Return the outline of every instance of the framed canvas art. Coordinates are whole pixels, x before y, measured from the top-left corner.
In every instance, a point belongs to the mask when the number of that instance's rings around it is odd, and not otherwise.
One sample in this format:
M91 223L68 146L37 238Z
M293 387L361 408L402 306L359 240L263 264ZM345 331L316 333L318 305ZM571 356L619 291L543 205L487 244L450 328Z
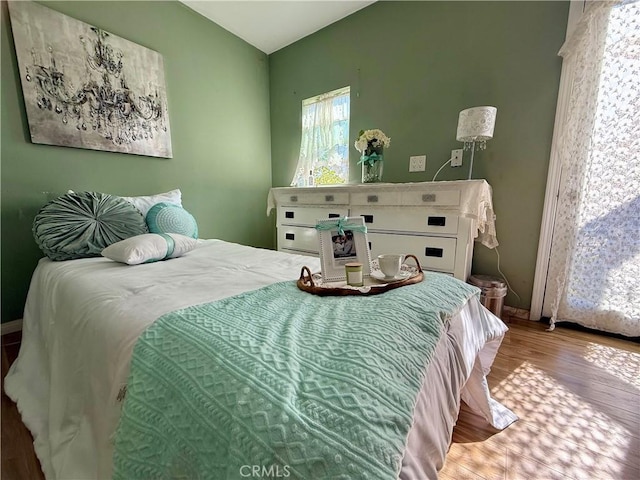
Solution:
M172 157L171 140L164 73L163 58L159 53L30 1L11 1L8 5L31 139L34 143L100 150L168 158Z

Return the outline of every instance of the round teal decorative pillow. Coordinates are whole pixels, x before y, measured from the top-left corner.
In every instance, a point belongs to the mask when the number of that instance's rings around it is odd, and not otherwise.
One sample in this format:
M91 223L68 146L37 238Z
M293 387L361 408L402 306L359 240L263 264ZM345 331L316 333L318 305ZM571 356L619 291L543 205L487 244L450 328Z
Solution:
M100 256L103 249L112 244L133 236L149 232L144 217L140 211L129 202L119 197L97 192L75 192L60 196L42 207L33 221L33 232L36 242L40 248L50 259L58 261Z
M195 219L190 213L180 206L174 204L161 202L155 205L149 210L146 216L146 221L150 232L159 234L164 233L175 233L194 238L198 238L198 227Z

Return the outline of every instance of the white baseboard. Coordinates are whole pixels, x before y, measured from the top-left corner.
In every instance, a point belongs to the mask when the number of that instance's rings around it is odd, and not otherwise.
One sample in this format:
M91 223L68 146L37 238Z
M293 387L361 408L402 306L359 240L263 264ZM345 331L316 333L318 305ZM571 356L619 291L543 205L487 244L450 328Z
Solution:
M505 305L503 308L503 313L512 317L529 320L530 318L530 312L529 310L517 308Z
M19 331L23 330L22 329L23 320L21 319L17 319L19 320L16 320L4 323L1 324L1 335L3 335Z

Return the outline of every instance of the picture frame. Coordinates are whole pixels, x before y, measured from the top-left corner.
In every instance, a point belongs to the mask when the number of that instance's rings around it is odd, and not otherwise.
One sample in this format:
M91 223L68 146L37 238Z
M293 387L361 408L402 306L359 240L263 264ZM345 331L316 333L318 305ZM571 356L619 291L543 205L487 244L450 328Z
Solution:
M164 158L173 158L163 57L160 53L32 1L10 1L8 6L27 120L32 143L105 151Z
M371 258L367 235L363 217L343 217L318 221L315 227L318 231L320 242L319 256L320 258L323 281L327 282L342 281L346 280L345 264L354 262L363 263L363 278L369 278L371 270Z

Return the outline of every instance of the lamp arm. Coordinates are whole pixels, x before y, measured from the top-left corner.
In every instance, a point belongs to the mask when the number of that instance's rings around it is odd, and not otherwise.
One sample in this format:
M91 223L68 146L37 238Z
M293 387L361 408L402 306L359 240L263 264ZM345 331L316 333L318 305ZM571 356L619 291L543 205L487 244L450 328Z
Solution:
M475 150L475 140L473 140L471 150L471 155L469 171L468 180L471 180L472 176L473 163Z

